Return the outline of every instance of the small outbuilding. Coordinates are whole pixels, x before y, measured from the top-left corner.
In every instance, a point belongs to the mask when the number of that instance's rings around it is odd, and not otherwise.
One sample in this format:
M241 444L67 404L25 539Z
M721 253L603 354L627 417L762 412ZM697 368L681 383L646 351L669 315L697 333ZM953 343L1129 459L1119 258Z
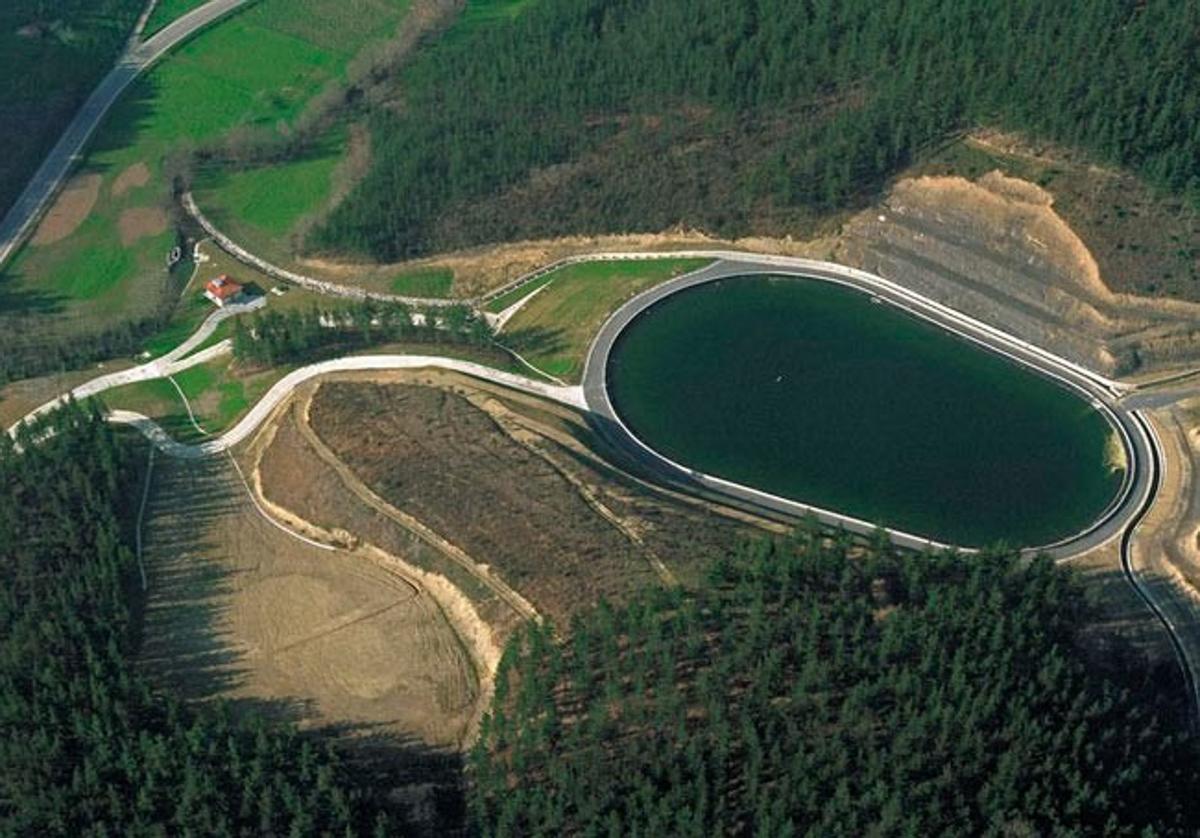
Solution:
M219 307L225 306L226 304L240 302L244 296L244 287L226 275L221 275L207 282L203 295Z

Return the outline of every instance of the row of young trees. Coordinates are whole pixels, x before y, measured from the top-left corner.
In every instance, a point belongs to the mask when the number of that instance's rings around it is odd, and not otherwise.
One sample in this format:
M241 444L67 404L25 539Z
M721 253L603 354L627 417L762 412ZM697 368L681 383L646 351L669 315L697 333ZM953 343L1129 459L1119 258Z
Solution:
M97 332L80 332L67 338L62 335L33 333L12 323L9 318L0 317L0 386L12 381L84 367L95 362L135 354L141 349L147 338L164 328L169 318L168 311L161 314L135 321L124 320L112 327ZM38 328L45 328L45 323L38 323Z
M690 594L677 589L647 591L619 608L604 604L577 619L561 641L548 626L530 625L508 650L497 675L495 702L472 758L471 816L482 835L503 836L582 834L599 836L660 835L1176 835L1193 834L1200 810L1191 788L1196 754L1148 673L1132 661L1113 661L1124 680L1117 682L1082 663L1077 631L1089 612L1072 579L1046 558L1028 563L1012 555L898 555L882 541L852 558L845 542L803 530L789 540L757 543L736 558L715 564L708 586Z
M374 114L373 169L309 241L315 249L356 251L386 260L483 240L543 233L625 231L682 221L737 235L753 227L758 213L794 209L823 213L869 196L895 171L956 132L980 124L1018 130L1086 149L1101 160L1134 168L1158 186L1200 200L1200 5L1172 0L1105 0L1047 3L1040 0L693 0L537 0L509 23L489 26L436 45L401 75L405 108L378 108ZM500 195L491 216L482 217L476 208ZM533 191L546 200L522 205L523 191ZM620 159L607 169L596 160ZM541 169L554 177L530 178Z
M395 834L396 826L375 797L360 787L331 748L286 726L234 719L221 708L192 708L159 691L135 665L137 560L131 548L130 522L140 496L138 465L145 453L123 440L97 415L72 404L35 432L53 435L34 443L35 431L23 434L19 454L8 436L0 433L0 835L226 835Z
M235 357L255 363L267 365L308 361L335 352L344 352L380 344L409 341L436 344L455 343L482 346L492 343L492 330L486 320L466 304L419 310L403 304L368 300L337 308L322 308L315 306L307 310L267 311L248 320L241 318L235 320L233 346Z

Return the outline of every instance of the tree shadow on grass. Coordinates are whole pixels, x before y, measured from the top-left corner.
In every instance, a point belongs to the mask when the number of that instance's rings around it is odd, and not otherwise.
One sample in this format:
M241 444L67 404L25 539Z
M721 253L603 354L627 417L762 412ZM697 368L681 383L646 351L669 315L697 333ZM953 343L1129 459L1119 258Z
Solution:
M132 81L121 96L111 107L88 144L85 161L80 171L102 173L108 172L109 166L98 161L97 157L135 146L152 124L154 118L158 113L159 85L152 70Z
M24 335L33 334L36 324L29 317L41 317L63 314L67 300L63 295L38 288L36 278L24 271L15 268L11 260L0 271L0 323L6 330L13 329Z
M568 347L564 334L564 330L556 327L552 328L537 326L531 326L503 333L497 337L502 344L523 355L550 355L562 352Z
M222 480L218 470L222 463L212 461L180 462L160 456L154 475L143 530L144 557L149 584L142 630L140 660L153 677L190 699L207 699L227 693L244 681L244 670L238 665L242 655L232 647L231 639L218 628L228 607L222 604L232 589L232 571L218 554L219 546L209 535L235 499L229 481Z

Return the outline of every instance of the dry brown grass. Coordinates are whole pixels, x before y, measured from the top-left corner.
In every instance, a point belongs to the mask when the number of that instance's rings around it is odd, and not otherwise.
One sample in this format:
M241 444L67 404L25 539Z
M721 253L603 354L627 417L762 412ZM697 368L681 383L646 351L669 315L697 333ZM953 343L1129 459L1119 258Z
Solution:
M115 198L119 198L132 189L143 186L149 182L150 176L150 170L144 162L138 162L127 167L115 178L111 185L111 195Z
M84 221L96 203L103 178L99 173L74 176L66 185L39 224L31 240L32 245L47 245L61 240L72 234Z
M605 251L660 252L691 249L740 249L764 253L825 258L832 253L834 242L830 240L801 241L784 238L751 237L734 240L714 238L700 231L677 229L655 234L577 236L496 245L446 253L432 258L381 266L366 266L313 258L300 260L302 267L320 276L383 289L386 279L402 272L431 268L449 268L456 274L452 294L461 298L473 297L502 286L533 270L566 257Z
M233 698L235 706L261 708L290 717L305 726L335 726L357 736L396 742L416 740L431 746L460 746L476 717L482 696L474 665L437 602L419 581L397 567L362 552L317 549L286 533L259 515L239 476L226 459L190 463L166 462L158 473L146 528L146 552L150 582L142 658L147 668L191 698Z
M459 396L434 389L403 385L387 386L325 383L314 398L311 410L312 427L319 437L371 490L495 572L558 625L565 625L572 612L603 597L618 598L625 592L657 581L644 556L619 530L601 518L554 468L506 435L498 432L494 421Z

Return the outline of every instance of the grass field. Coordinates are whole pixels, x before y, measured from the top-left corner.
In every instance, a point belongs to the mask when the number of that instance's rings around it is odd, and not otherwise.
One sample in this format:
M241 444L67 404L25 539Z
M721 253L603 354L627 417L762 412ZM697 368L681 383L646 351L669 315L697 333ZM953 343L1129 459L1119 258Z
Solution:
M301 239L307 225L305 221L319 216L330 207L345 184L356 176L338 172L340 164L349 163L349 170L368 165L369 151L353 152L345 126L340 126L303 157L266 166L238 171L205 172L197 179L195 192L198 203L217 227L247 248L273 262L322 276L321 267L300 263ZM386 267L365 266L356 273L355 281L366 287L417 297L448 297L454 276L448 272L431 273L421 269L393 276ZM465 37L482 26L511 19L535 0L470 0L447 31L426 48L437 49L439 44Z
M401 273L392 280L391 287L393 293L417 297L448 297L454 281L454 273L452 269L446 268L428 268Z
M209 0L159 0L146 24L143 34L144 39L149 37L170 23L196 8L201 6Z
M547 275L545 288L516 313L506 325L500 340L546 373L576 383L581 376L587 349L605 319L625 301L638 292L671 278L703 267L710 260L698 259L656 259L588 262L569 265Z
M499 313L520 300L525 298L555 279L558 274L557 270L543 275L532 281L515 288L501 295L486 305L486 311L493 313Z
M291 235L305 218L321 211L328 203L335 173L343 157L347 132L343 126L329 135L302 157L275 165L235 170L211 168L200 173L195 182L195 194L205 213L222 231L271 259L280 260L291 252Z
M218 434L232 427L267 390L291 369L284 367L244 374L235 368L231 357L226 356L187 369L174 377L190 404L201 427L210 434ZM155 420L177 439L186 442L197 442L205 436L194 428L178 392L168 379L158 379L123 386L104 393L99 399L110 409L123 409L141 413Z
M273 127L294 119L313 95L342 74L349 60L369 42L392 34L409 4L401 0L262 0L192 39L132 86L102 125L80 169L103 178L94 204L77 226L51 244L27 244L0 277L19 308L23 296L42 298L59 315L58 330L72 333L145 315L159 306L164 294L176 293L165 280L164 259L174 239L170 229L137 236L122 228L122 214L165 206L169 196L163 164L168 155L197 143L214 140L240 125ZM278 216L282 210L271 202L290 201L283 215L302 203L295 176L288 176L286 189L267 188L274 198L250 204L257 220ZM329 165L323 161L312 163L303 182L312 184ZM256 183L234 183L246 197L262 191Z

